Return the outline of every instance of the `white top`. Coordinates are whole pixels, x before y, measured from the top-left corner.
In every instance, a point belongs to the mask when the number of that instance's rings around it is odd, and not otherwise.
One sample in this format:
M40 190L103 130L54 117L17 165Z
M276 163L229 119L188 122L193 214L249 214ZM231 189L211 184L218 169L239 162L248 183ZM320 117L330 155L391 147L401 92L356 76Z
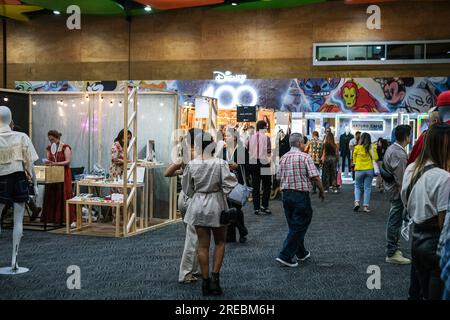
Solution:
M438 215L438 212L446 211L448 206L450 194L450 173L440 168L433 168L425 173L417 182L413 188L408 201L407 206L408 212L416 224L422 223L431 218ZM402 203L406 203L406 193L412 177L415 163L411 163L406 169L403 179L401 194ZM429 162L425 165L432 164L432 162Z
M183 173L182 184L182 188L185 195L191 199L187 204L186 214L183 221L188 224L196 226L215 227L220 227L220 215L222 211L228 209L226 197L238 183L236 178L230 171L227 162L221 159L214 158L203 160L197 159L191 160L185 168Z
M4 127L0 129L0 176L3 176L11 174L15 172L23 172L25 168L32 175L32 164L39 159L39 158L30 138L24 133L13 131L11 131L9 127Z

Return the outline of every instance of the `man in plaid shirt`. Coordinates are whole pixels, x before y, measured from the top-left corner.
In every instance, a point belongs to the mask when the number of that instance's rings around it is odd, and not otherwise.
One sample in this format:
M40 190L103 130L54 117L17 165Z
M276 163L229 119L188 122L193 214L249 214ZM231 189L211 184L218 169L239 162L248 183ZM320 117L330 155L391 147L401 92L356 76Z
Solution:
M276 260L285 266L294 267L298 266L298 261L303 261L310 257L310 252L305 249L304 240L308 228L311 222L313 212L309 194L312 189L314 183L319 189L319 197L323 202L324 198L324 190L320 180L319 173L311 157L302 151L304 147L303 135L294 132L290 137L291 150L280 159L277 176L280 181L280 185L283 192L282 197L286 219L289 227L289 231L280 253Z

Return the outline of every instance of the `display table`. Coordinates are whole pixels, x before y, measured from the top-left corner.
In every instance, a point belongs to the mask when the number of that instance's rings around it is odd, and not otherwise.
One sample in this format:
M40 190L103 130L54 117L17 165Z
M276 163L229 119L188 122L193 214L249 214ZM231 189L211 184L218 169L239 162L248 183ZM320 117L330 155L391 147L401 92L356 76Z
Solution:
M118 182L103 180L81 180L77 182L76 193L76 197L67 201L66 202L66 219L70 219L70 205L76 205L76 230L80 230L84 228L83 224L81 206L88 206L88 221L87 226L92 226L92 207L95 206L116 208L115 229L115 236L119 238L120 234L121 208L123 207L123 201L119 201L105 200L97 197L85 198L80 196L80 187L88 187L88 193L92 195L92 188L96 187L99 188L123 188L123 182ZM137 183L137 188L143 188L145 184L141 183ZM70 234L70 227L67 223L66 228L66 233ZM128 184L127 187L131 189L134 184ZM141 203L141 210L144 210L144 203ZM144 198L142 198L142 202L144 202Z

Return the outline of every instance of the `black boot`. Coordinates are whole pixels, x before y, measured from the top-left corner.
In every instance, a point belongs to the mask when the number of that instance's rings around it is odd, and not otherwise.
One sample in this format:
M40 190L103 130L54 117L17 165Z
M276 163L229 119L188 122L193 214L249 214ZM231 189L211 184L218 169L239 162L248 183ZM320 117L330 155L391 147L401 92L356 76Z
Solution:
M212 294L211 293L210 286L211 280L210 278L204 279L203 277L202 288L202 292L203 296L207 296Z
M222 289L220 286L220 282L219 273L214 273L214 271L211 275L210 287L210 291L212 295L221 295L223 294L223 290Z

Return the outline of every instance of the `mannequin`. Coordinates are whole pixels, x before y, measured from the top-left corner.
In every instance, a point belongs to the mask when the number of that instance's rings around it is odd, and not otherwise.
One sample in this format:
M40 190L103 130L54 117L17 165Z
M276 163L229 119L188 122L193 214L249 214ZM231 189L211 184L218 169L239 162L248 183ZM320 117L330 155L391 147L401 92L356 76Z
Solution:
M349 126L347 126L349 125L345 126L345 133L340 136L339 148L341 159L342 157L342 163L341 172L344 173L345 171L346 163L346 159L347 161L347 175L350 171L350 149L349 144L350 140L354 138L355 137L351 134Z
M12 120L11 112L9 108L4 106L0 106L0 182L6 185L5 190L0 193L0 219L4 208L8 204L12 205L14 212L13 246L12 251L11 267L1 268L0 274L18 274L28 272L28 268L19 268L17 260L19 246L23 233L23 219L25 208L25 204L28 199L28 182L34 175L34 170L33 163L39 158L30 139L26 134L18 132L12 131L10 127Z

